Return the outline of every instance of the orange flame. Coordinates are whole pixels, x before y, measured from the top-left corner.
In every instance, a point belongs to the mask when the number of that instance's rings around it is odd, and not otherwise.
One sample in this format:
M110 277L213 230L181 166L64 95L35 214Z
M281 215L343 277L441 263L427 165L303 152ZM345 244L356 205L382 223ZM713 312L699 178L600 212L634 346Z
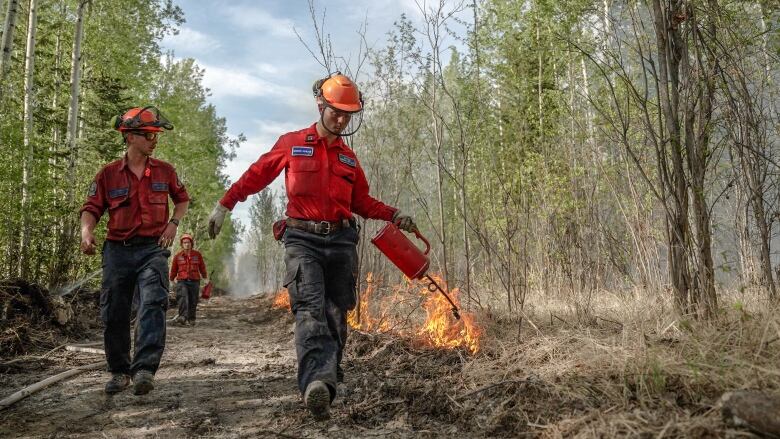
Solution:
M290 300L288 292L286 288L281 288L276 294L273 300L272 304L272 308L277 309L283 309L290 310L291 308Z
M360 294L360 300L354 309L347 314L347 322L351 328L366 332L391 333L410 338L432 347L448 349L463 348L472 353L478 352L480 348L479 341L482 331L477 323L473 314L460 310L461 319L457 321L452 314L450 305L440 293L428 291L427 286L410 281L394 287L388 296L377 297L381 283L370 271L366 276L367 287ZM287 289L283 288L276 293L271 308L290 310L290 301ZM460 308L459 289L455 288L448 293L454 303ZM439 275L430 275L446 292L448 288ZM426 315L423 319L420 313L420 306Z
M348 324L354 329L370 332L386 332L391 331L400 335L413 338L427 345L440 348L464 348L475 354L479 349L479 339L482 332L481 328L477 325L473 314L461 311L461 320L455 319L451 312L451 307L445 298L437 292L430 292L425 285L420 285L415 297L422 301L422 307L425 312L425 320L421 323L413 318L414 309L410 312L401 312L403 318L397 316L404 306L408 308L410 293L415 287L412 282L394 287L390 297L372 301L376 288L372 273L368 273L366 290L362 292L356 309L348 313ZM449 294L454 303L460 308L459 289L455 288ZM446 292L446 285L439 275L431 275ZM378 317L369 305L374 302L379 303ZM358 311L360 318L358 322Z

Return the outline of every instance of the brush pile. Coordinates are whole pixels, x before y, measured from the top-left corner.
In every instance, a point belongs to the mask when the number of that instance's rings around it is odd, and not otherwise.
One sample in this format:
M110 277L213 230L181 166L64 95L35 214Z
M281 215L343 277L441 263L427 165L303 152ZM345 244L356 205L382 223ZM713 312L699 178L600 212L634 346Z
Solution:
M78 289L65 296L54 295L42 286L28 282L22 279L0 280L0 358L6 358L26 353L37 348L42 349L50 348L57 345L66 337L80 336L88 329L99 326L99 292L83 288Z

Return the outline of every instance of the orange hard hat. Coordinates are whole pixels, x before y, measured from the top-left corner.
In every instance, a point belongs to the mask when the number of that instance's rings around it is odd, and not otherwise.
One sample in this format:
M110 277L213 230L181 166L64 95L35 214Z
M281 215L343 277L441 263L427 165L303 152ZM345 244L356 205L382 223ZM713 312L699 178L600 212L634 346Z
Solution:
M121 132L130 131L142 131L159 132L164 129L168 130L172 130L173 126L161 113L156 107L148 106L143 108L139 107L130 108L122 114L116 117L115 121L114 128Z
M326 104L339 110L351 113L361 111L363 106L362 96L358 89L357 85L348 77L337 72L337 73L321 82L317 96L322 98Z
M194 244L194 241L192 235L188 233L184 233L181 237L180 240L180 244L183 244L183 241L186 239L190 240L191 244Z

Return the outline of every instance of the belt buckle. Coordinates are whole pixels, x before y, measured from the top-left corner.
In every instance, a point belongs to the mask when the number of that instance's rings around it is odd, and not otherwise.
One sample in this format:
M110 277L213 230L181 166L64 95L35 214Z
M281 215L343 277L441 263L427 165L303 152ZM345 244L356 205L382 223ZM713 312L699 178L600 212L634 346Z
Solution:
M325 221L321 221L315 225L315 232L318 226L319 227L325 227L325 231L324 232L322 231L318 232L318 233L326 235L330 234L331 230L331 226L330 222Z
M128 247L132 246L132 243L129 242L129 240L122 240L122 244L124 247Z

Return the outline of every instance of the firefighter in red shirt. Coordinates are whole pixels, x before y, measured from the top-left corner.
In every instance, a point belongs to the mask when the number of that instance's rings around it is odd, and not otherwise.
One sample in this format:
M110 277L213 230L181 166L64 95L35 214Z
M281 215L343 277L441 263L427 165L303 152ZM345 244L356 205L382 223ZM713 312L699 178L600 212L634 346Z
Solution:
M168 299L167 259L170 255L169 247L176 235L178 223L187 212L189 197L171 164L151 157L157 144L157 137L163 129L174 129L155 107L131 108L117 119L114 127L122 133L127 149L124 157L105 166L99 171L90 186L87 198L80 211L81 227L81 252L93 256L96 251L94 228L104 212L108 211L108 233L102 248L103 270L102 287L100 300L101 318L104 323L104 341L108 370L112 375L104 390L109 394L118 393L127 387L132 375L135 395L146 394L154 388L154 377L164 350L166 333L165 315ZM130 319L131 303L137 285L140 299L136 325L134 354L131 361ZM168 197L174 202L174 213L169 217Z
M355 133L343 134L353 116L363 111L363 101L356 85L347 76L337 74L316 82L313 89L320 114L319 121L307 128L282 135L270 151L262 155L229 189L215 207L209 219L209 233L212 238L219 232L226 214L239 202L266 187L284 170L287 196L286 227L284 234L286 274L284 281L290 295L292 311L296 318L295 339L298 362L298 384L306 405L315 418L328 418L331 400L335 397L337 383L344 379L340 364L347 333L346 312L356 305L357 242L359 238L353 212L363 217L397 222L402 229L409 231L415 229L412 218L369 196L369 186L357 157L341 138Z
M190 234L184 233L180 239L182 250L177 253L173 258L170 271L170 281L176 281L176 289L179 307L179 314L175 321L178 324L188 324L194 327L196 318L196 309L199 297L200 283L201 278L207 279L207 274L205 262L201 253L193 249L193 239Z

